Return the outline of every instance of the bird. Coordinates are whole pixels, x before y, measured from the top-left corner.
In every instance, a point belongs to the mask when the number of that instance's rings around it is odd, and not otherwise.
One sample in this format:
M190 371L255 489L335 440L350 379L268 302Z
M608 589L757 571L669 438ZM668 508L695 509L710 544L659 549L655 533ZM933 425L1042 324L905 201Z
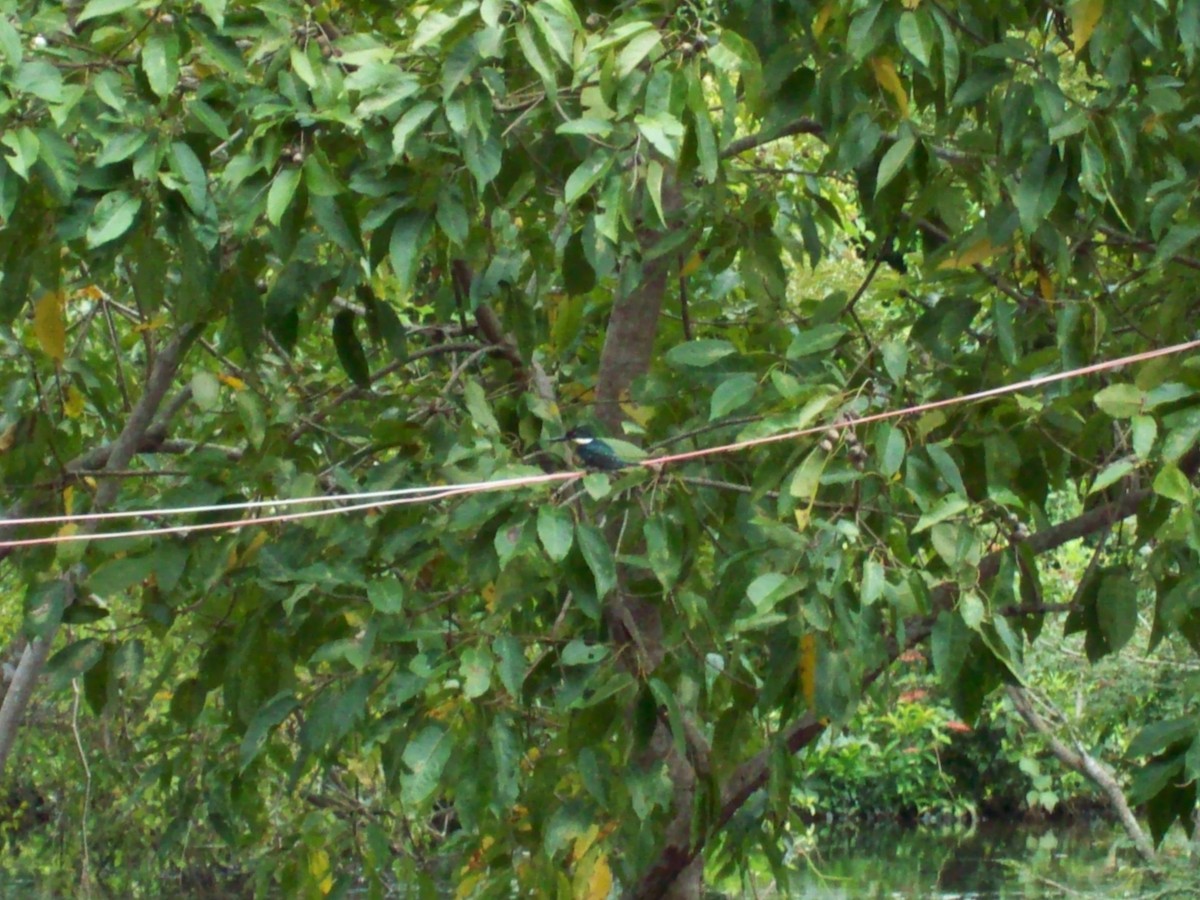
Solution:
M604 471L615 471L631 467L634 464L623 461L606 442L596 437L589 428L580 426L571 428L563 437L552 439L551 442L573 442L576 456L586 468Z

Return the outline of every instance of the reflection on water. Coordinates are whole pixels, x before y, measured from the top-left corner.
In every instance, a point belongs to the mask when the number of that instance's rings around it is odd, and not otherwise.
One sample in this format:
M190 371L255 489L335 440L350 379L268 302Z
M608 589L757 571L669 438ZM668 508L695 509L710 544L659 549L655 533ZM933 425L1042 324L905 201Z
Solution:
M1034 898L1071 896L1102 897L1137 897L1145 894L1145 872L1138 867L1135 853L1118 827L1106 822L1055 828L1033 828L1006 823L983 825L971 830L883 829L864 832L815 832L810 854L797 862L797 876L790 887L792 895L833 900L856 898Z

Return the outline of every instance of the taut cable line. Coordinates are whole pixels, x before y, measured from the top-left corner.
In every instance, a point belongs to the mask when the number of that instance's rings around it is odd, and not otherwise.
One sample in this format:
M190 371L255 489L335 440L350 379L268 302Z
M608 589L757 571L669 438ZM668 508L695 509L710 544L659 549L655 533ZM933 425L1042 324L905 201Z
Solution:
M572 471L456 484L390 489L354 493L197 506L0 519L0 529L52 524L66 525L84 522L136 518L164 518L205 513L224 513L311 504L345 504L323 509L251 517L239 520L160 526L94 534L62 533L46 537L0 540L0 549L18 548L86 540L106 540L238 528L327 516L376 508L432 502L450 497L526 487L581 478L584 472ZM1199 339L971 393L761 437L676 454L639 460L638 465L654 469L670 464L782 442L833 430L842 430L1005 395L1190 351L1200 348Z

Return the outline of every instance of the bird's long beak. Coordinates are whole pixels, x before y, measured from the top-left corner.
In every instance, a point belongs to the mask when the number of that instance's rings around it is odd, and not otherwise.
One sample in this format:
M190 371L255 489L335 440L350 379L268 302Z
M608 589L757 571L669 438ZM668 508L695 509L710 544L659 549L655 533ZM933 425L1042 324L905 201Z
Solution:
M558 438L549 439L549 443L565 442L571 440L571 438L565 435Z

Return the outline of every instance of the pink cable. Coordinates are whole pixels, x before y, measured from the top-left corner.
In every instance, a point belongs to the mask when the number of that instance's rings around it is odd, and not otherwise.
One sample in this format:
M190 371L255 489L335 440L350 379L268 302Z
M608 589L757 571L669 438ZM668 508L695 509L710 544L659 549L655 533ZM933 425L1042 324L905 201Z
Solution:
M895 410L891 410L846 420L743 441L716 447L708 448L640 461L642 465L656 466L793 439L804 436L825 432L831 429L841 430L863 425L1016 392L1029 388L1087 375L1190 350L1200 348L1199 340L1141 353L1064 372L1041 376L1016 383L973 393Z
M218 529L236 529L247 526L299 520L367 509L432 501L449 497L580 478L584 473L575 471L456 485L398 489L353 494L170 509L115 512L0 520L0 527L23 525L90 521L139 516L159 516L256 508L379 497L377 501L319 510L258 517L236 522L216 522L179 526L166 526L96 534L56 535L31 539L0 540L0 549L24 547L84 540L105 540ZM1055 373L969 394L744 441L638 461L641 466L655 469L667 464L779 442L833 430L840 430L985 399L1200 348L1199 340L1148 351L1059 373Z

